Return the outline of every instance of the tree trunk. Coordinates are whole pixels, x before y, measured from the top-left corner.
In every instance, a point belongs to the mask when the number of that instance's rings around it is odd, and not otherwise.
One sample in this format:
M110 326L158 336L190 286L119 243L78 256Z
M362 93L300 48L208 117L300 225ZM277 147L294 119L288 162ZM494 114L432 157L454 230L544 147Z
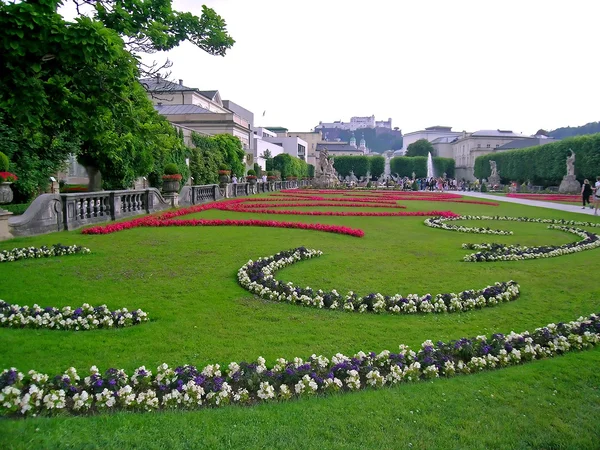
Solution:
M88 185L88 191L93 192L102 191L102 183L101 174L98 168L91 166L85 166L89 178Z

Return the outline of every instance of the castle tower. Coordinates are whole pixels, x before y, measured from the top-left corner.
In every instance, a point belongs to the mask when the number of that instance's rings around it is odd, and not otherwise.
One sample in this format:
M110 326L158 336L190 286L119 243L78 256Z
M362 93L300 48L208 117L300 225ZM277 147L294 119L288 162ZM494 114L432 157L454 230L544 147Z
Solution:
M357 147L356 143L356 139L353 131L352 134L350 141L350 144L348 144L352 147L355 148Z

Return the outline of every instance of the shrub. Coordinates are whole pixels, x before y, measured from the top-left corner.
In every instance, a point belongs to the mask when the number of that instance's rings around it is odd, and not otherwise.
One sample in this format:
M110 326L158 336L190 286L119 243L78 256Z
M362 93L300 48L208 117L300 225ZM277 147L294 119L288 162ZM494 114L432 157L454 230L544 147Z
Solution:
M7 156L4 153L0 152L0 172L8 172L9 164L9 160Z
M488 191L487 187L485 183L484 182L481 186L481 192L486 192Z
M413 180L412 185L412 189L413 191L417 191L419 190L417 181L415 180Z
M257 176L262 176L262 170L259 164L258 163L254 163L253 168Z
M247 171L247 175L250 176L256 176L256 171L252 169L251 169Z
M164 170L164 174L167 175L172 175L179 174L179 170L177 164L173 163L169 163L165 165Z
M369 168L370 173L373 177L378 178L384 173L385 169L385 158L382 156L369 156L370 170Z

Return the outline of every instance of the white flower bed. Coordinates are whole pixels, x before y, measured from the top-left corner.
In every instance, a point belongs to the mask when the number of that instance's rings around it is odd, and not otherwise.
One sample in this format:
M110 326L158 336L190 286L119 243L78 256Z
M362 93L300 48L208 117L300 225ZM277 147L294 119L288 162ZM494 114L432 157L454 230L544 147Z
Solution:
M464 256L464 261L472 262L495 261L506 261L523 260L556 257L592 249L596 248L600 246L600 237L597 235L578 228L564 226L550 225L548 229L556 229L575 234L584 239L574 243L570 243L559 246L535 246L531 247L493 243L485 244L463 244L462 248L483 251Z
M505 235L512 235L513 231L495 230L489 228L460 226L447 223L451 221L466 220L494 220L520 222L540 223L557 225L562 226L575 226L600 227L600 223L594 222L586 222L566 220L546 219L542 219L523 217L495 216L469 216L447 217L440 217L428 218L423 222L428 226L453 231L471 233Z
M123 369L109 369L103 374L93 365L88 376L80 376L73 367L63 373L52 377L32 370L25 374L12 367L0 373L0 416L29 416L71 413L75 414L119 410L146 411L170 409L196 409L207 406L220 406L228 404L253 404L262 402L287 400L291 398L395 385L399 383L472 373L514 365L593 347L600 342L600 316L594 314L586 319L582 317L571 323L550 324L531 333L526 332L464 338L446 343L427 340L415 351L401 344L397 353L384 350L378 354L359 352L351 357L338 353L330 358L313 355L305 361L298 357L290 361L280 358L269 370L263 357L252 363L232 362L224 373L219 364L211 364L201 370L188 364L174 369L165 364L158 366L155 373L143 366L135 370L130 376Z
M110 311L106 305L94 307L86 303L79 308L65 307L61 309L53 307L42 308L35 303L32 307L13 304L0 300L0 326L14 328L44 328L58 330L71 330L78 331L132 326L148 321L148 314L139 309L131 312L125 308Z
M469 290L458 293L439 294L434 297L430 294L423 295L411 294L405 297L400 294L385 296L379 293L374 293L361 297L351 290L344 297L335 290L327 292L306 287L299 287L290 282L284 283L274 279L275 272L294 263L322 255L321 251L301 247L288 251L284 251L270 257L260 258L255 262L251 260L238 271L238 280L241 286L264 299L291 303L311 307L342 310L347 311L402 314L456 312L476 309L514 300L520 295L519 285L513 281L503 282L477 290Z
M43 246L38 248L34 247L16 248L9 250L0 251L0 262L11 262L23 259L29 259L42 258L75 254L81 253L82 254L86 254L90 253L90 249L83 247L74 245L70 246L64 246L60 244L56 244L50 247Z

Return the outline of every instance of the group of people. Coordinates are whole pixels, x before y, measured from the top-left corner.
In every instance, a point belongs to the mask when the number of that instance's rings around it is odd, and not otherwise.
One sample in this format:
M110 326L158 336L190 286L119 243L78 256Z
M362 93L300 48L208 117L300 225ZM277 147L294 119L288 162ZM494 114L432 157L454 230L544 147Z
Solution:
M586 205L591 209L595 209L594 214L598 216L598 211L600 204L600 176L598 176L595 184L593 188L588 179L585 179L583 184L581 193L582 197L582 209L585 209ZM593 196L593 206L590 200Z

